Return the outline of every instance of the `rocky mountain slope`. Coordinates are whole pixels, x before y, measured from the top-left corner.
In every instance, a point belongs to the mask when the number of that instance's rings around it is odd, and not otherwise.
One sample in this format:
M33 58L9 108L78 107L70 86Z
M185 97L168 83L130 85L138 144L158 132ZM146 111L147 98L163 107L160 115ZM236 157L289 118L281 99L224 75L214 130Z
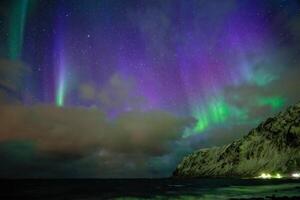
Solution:
M185 157L177 167L173 173L173 177L255 177L264 172L272 174L279 173L286 175L300 170L300 103L288 108L285 112L281 112L276 116L268 119L256 128L251 130L248 135L225 146L199 150Z

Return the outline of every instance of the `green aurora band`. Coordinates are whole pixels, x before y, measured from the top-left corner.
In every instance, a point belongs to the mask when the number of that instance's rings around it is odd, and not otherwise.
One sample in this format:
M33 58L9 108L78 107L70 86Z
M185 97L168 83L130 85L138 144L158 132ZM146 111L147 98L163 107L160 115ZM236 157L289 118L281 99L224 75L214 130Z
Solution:
M64 93L65 89L65 82L63 81L61 81L58 87L56 97L56 105L60 107L64 106L64 101L65 91Z
M14 2L11 9L10 27L9 30L8 44L9 54L9 58L13 60L16 60L20 58L23 44L23 39L24 29L26 21L27 10L28 6L28 0L19 0Z
M248 115L249 111L242 108L234 107L227 103L223 98L218 98L220 99L215 99L210 101L205 107L198 108L196 107L193 112L193 116L196 120L194 127L190 129L190 128L186 129L183 135L184 138L192 135L204 133L206 131L211 127L222 124L229 120L229 118L235 118L241 120L241 122L248 120ZM261 106L267 106L271 107L274 112L281 108L285 105L285 99L279 96L265 97L260 96L254 101L256 105Z

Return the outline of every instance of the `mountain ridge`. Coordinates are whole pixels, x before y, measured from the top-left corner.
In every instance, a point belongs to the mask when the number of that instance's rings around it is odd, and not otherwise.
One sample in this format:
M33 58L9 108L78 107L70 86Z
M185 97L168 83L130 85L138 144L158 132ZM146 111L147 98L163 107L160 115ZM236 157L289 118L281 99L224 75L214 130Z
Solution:
M278 113L276 116L269 118L250 131L249 133L240 139L236 140L229 144L224 146L201 149L183 158L173 173L173 177L256 177L263 173L269 173L273 174L277 173L284 174L289 174L300 170L300 102L299 102L293 106L288 107L286 111Z

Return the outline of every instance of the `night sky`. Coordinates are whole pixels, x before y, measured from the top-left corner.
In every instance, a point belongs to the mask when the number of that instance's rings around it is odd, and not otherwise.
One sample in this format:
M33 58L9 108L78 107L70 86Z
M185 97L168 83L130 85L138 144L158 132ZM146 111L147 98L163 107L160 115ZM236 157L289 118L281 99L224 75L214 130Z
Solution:
M293 0L125 0L2 0L0 4L0 177L102 177L106 178L127 177L165 177L170 175L179 161L187 154L200 148L226 144L244 135L263 120L300 100L300 1Z

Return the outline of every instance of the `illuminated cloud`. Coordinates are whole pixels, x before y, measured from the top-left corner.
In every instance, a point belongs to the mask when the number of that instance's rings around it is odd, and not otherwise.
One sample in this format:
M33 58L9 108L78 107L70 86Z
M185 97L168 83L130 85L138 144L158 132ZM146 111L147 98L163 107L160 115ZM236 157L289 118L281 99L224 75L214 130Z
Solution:
M183 128L191 124L193 120L177 117L162 111L155 111L139 113L130 112L123 114L113 121L107 121L103 112L95 109L73 108L61 108L43 105L39 106L28 107L12 105L13 106L1 106L0 121L1 119L0 134L0 147L7 144L22 144L18 148L23 149L24 153L29 150L28 156L40 155L49 165L85 159L92 156L91 163L98 163L93 165L106 166L108 170L122 167L124 171L132 165L124 166L124 162L131 163L138 168L141 165L147 165L148 161L151 157L161 156L170 152L175 141L180 139ZM112 172L96 171L93 176L103 177ZM13 153L18 150L11 149L7 156L12 153L11 157L6 158L10 160L17 159ZM106 163L100 163L96 162L98 158ZM122 163L115 159L119 157L122 158ZM28 163L29 166L35 166L35 163ZM35 172L28 173L29 178ZM67 159L67 161L61 160L59 158ZM10 165L9 160L5 165ZM53 176L61 176L58 173ZM122 176L119 172L117 175Z

